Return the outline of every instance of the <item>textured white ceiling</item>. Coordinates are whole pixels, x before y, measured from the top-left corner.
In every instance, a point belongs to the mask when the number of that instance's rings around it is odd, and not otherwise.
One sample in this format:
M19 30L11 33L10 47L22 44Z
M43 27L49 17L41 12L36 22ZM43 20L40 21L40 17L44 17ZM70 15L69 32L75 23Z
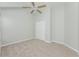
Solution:
M19 7L28 6L32 6L31 2L0 2L0 7ZM34 3L37 5L42 4L46 4L42 2L40 3L36 2L38 3Z
M32 6L31 2L0 2L0 7L27 7ZM46 5L54 7L59 7L63 5L65 3L63 2L35 2L36 5L48 4Z
M29 6L31 4L28 2L0 2L0 7L18 7L25 6Z

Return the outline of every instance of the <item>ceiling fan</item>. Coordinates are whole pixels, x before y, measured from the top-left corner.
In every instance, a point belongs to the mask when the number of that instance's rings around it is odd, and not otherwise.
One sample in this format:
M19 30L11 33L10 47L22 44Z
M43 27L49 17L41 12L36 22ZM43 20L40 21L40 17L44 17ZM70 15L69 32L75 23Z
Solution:
M32 5L32 7L22 7L24 8L28 8L32 9L30 13L31 13L31 14L35 12L35 11L40 13L41 15L42 11L39 9L46 7L45 3L44 5L35 6L37 5L33 2L31 3Z

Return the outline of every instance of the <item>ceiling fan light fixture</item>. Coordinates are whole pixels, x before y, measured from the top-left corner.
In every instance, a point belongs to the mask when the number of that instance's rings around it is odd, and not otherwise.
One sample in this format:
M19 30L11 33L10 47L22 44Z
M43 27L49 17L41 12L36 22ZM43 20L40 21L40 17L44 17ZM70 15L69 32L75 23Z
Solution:
M32 7L22 7L25 8L31 8L33 10L30 12L31 14L35 12L35 11L40 13L41 15L42 11L39 9L44 8L46 7L45 3L44 5L35 6L37 5L33 2L32 3Z

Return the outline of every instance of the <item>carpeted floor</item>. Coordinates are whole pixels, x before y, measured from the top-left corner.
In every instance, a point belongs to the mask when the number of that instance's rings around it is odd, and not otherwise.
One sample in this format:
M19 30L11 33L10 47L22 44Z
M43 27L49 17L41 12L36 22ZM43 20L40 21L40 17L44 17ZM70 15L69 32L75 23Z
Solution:
M7 57L77 57L78 56L76 52L70 49L63 45L55 43L47 43L43 41L39 40L35 40L37 39L34 40L30 40L23 42L11 45L2 47L1 51L2 49L2 56Z

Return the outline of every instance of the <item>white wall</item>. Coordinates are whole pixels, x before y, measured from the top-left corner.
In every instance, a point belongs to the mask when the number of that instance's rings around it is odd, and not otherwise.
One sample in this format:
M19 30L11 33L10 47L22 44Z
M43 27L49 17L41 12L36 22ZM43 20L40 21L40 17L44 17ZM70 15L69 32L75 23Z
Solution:
M1 8L0 11L0 47L1 45L1 24L2 26L1 21Z
M54 41L58 42L62 42L63 44L64 40L64 4L62 3L51 3L55 6L48 6L48 8L45 8L47 9L43 11L44 13L40 15L35 14L37 15L35 15L36 19L36 37L43 40L47 41L51 41L54 42ZM51 7L52 7L52 8L51 9ZM51 17L51 15L52 15L52 16Z
M79 49L79 19L78 21L78 51ZM79 18L79 2L78 4L78 20Z
M2 12L1 17L2 15L2 43L5 44L15 42L21 40L26 39L26 40L34 38L34 22L30 13L26 11L29 11L25 9L3 9Z
M0 43L1 41L1 15L0 16ZM1 10L0 9L0 14L1 14Z
M42 14L37 13L33 15L36 17L34 19L36 20L35 24L35 28L36 32L35 37L38 39L46 41L50 41L51 40L50 37L50 25L49 27L50 23L50 11L49 7L46 7L43 11L42 9Z
M52 10L52 41L59 42L60 43L64 43L64 3L53 3Z
M64 25L65 29L65 43L73 48L78 49L78 42L79 44L78 37L78 3L65 3L65 22L64 20L65 24L65 27Z
M78 44L79 46L78 33L78 3L51 3L53 4L52 9L52 42L54 42L54 41L59 43L63 43L70 46L71 47L77 50L79 49Z
M1 55L1 8L0 10L0 57Z

